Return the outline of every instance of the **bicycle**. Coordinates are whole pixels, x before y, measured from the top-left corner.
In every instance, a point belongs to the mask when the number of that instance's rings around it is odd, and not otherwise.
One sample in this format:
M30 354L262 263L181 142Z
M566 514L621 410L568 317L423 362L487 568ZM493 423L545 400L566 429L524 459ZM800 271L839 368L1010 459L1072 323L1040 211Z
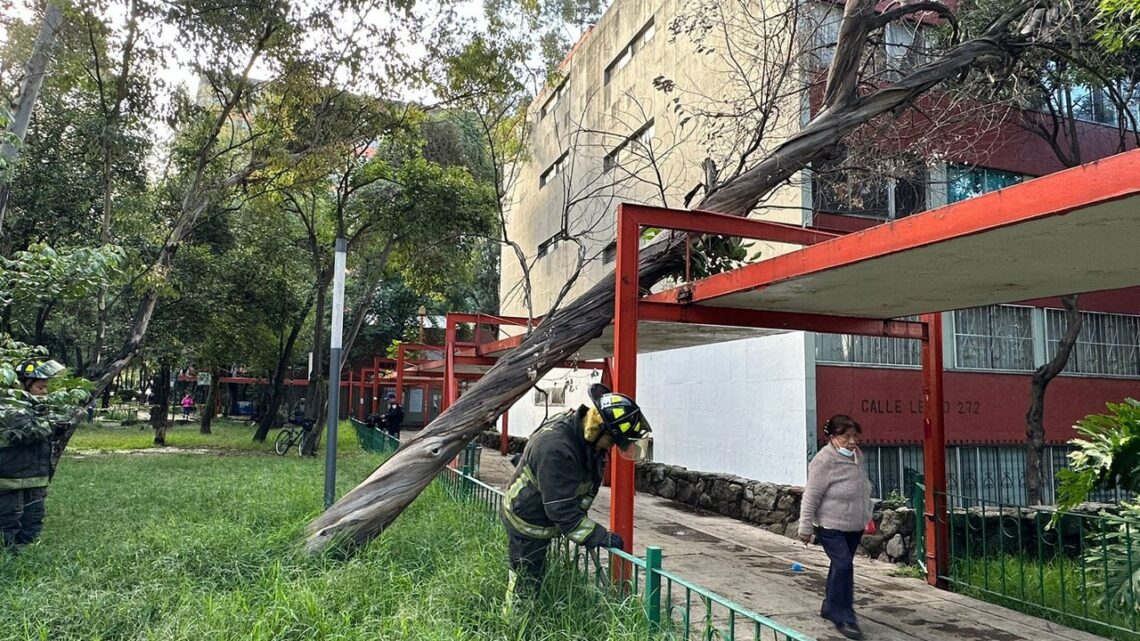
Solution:
M307 441L307 437L315 423L314 419L289 419L288 424L295 427L285 426L275 439L274 448L278 455L284 456L295 443L297 444L297 452L299 456L304 456L304 447Z

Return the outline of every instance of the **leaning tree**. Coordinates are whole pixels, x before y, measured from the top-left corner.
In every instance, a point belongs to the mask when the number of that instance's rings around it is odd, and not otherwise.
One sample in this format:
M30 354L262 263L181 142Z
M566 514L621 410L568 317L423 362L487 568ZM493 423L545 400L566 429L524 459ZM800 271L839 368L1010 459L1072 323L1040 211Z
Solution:
M1018 54L1045 36L1051 23L1046 2L1000 3L987 7L993 18L974 32L962 36L953 11L941 2L919 1L878 12L876 0L846 0L833 59L828 68L819 107L809 122L749 168L708 191L694 208L739 216L747 215L771 192L813 162L826 156L847 136L878 117L902 113L922 95L948 83L958 82L978 73L1000 78L1017 62ZM534 382L597 337L613 321L615 280L604 278L571 303L553 313L442 414L362 482L307 526L305 546L314 554L335 547L348 551L370 541L395 519L455 456L533 386ZM937 17L949 25L946 46L928 62L890 82L868 82L862 75L887 25L895 20L920 17ZM641 252L639 268L640 287L648 289L677 270L684 258L684 234L662 234Z

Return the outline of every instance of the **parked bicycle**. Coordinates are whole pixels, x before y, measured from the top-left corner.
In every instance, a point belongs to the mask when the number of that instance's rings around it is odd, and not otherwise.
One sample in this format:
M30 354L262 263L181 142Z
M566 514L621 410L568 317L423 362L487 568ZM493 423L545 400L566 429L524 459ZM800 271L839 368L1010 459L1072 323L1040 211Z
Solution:
M304 447L315 423L314 419L295 418L288 421L288 425L283 428L276 438L274 447L277 454L283 456L296 444L298 456L304 456Z

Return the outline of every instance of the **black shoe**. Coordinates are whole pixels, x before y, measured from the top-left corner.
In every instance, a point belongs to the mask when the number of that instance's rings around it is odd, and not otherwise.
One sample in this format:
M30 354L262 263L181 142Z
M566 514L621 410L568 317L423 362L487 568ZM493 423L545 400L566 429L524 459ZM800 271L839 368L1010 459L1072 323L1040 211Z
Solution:
M835 626L838 631L845 637L852 640L859 641L863 639L863 634L857 624L853 623L836 623Z

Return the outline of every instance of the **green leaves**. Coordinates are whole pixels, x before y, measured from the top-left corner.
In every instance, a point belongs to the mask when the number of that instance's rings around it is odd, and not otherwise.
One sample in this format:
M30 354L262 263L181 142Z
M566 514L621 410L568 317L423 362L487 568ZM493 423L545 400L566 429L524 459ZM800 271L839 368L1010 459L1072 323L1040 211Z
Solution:
M38 302L58 299L67 300L76 300L87 296L109 280L116 272L125 255L121 248L111 245L91 248L81 247L61 254L45 244L37 244L24 251L15 252L12 259L0 258L0 304L7 306L19 301Z
M1100 0L1097 17L1095 23L1097 27L1097 40L1110 52L1119 53L1127 49L1140 47L1140 0Z
M1058 507L1060 511L1069 510L1085 500L1096 486L1103 483L1110 488L1118 487L1133 492L1140 491L1140 401L1131 398L1120 404L1107 403L1109 413L1090 415L1080 420L1074 427L1082 437L1069 441L1077 449L1069 454L1071 469L1059 472Z

